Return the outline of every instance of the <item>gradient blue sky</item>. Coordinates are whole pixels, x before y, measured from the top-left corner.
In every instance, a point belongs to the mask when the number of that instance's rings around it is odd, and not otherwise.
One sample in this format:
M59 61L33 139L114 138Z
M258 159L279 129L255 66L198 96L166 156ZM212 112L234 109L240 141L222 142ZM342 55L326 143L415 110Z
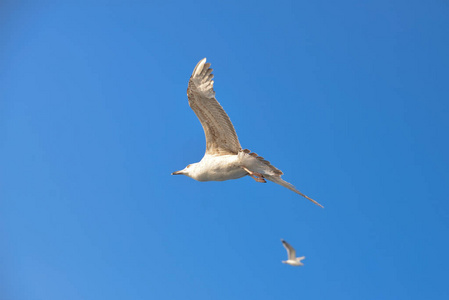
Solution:
M353 1L202 1L155 1L53 2L1 2L0 8L0 129L1 152L0 203L0 298L9 300L44 299L341 299L448 299L449 241L448 157L449 149L449 6L447 1ZM170 173L202 158L205 147L202 127L188 105L186 91L188 79L196 63L205 56L214 68L216 95L235 125L242 145L265 157L286 174L282 177L325 206L323 210L290 191L272 183L260 184L248 178L233 181L202 183ZM280 263L287 255L279 239L284 238L306 257L304 267L294 268Z

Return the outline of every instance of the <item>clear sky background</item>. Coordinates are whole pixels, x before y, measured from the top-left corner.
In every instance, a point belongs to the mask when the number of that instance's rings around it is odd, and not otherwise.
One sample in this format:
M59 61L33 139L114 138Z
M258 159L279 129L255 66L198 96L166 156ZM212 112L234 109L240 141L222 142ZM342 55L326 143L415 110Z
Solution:
M60 2L3 2L0 6L0 135L1 146L0 209L0 298L10 300L41 299L219 299L449 299L449 201L448 197L449 169L449 5L447 1L318 1L186 1ZM186 94L188 80L197 62L206 56L214 68L216 96L232 120L242 146L260 154L285 173L283 178L325 206L324 210L275 183L260 184L248 177L237 180L204 183L169 174L201 159L206 148L202 127L189 107ZM280 263L287 255L279 239L284 238L305 258L303 267L293 267Z

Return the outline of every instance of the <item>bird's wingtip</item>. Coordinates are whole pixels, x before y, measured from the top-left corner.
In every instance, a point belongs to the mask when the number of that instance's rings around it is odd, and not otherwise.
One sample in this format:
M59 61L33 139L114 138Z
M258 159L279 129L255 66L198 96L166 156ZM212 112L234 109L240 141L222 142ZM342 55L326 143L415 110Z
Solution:
M193 73L192 71L192 76L196 76L194 75L201 73L202 70L204 65L206 62L206 58L203 58L203 59L199 61L194 69Z

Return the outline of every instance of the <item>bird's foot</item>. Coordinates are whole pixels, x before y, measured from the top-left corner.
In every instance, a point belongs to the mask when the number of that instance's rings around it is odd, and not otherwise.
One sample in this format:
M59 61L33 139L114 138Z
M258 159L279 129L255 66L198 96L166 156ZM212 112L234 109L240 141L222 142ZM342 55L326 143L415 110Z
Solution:
M259 174L261 175L259 177L251 176L254 180L255 179L256 182L265 183L266 183L266 181L263 176L264 175Z
M251 171L245 167L241 167L247 172L249 173L247 174L257 182L264 183L266 183L266 181L261 173Z

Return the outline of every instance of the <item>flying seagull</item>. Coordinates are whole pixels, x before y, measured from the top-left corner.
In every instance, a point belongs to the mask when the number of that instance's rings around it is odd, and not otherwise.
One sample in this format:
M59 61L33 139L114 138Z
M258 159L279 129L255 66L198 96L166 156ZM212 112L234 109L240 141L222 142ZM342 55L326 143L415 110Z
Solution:
M284 240L282 238L281 240L283 245L287 251L288 255L288 260L284 261L281 262L287 264L294 266L301 266L305 265L301 262L301 260L305 259L305 256L300 257L296 257L296 252L294 248Z
M206 151L204 156L200 162L190 164L182 170L174 172L171 175L185 175L199 181L221 181L240 178L248 175L258 182L266 183L265 179L272 181L285 187L306 198L321 207L319 203L298 191L293 185L280 178L284 173L272 165L268 161L247 149L242 149L234 128L228 116L215 97L215 92L213 88L213 76L210 62L206 64L206 58L203 58L196 66L190 78L188 85L187 94L190 106L197 116L201 123L206 137Z

